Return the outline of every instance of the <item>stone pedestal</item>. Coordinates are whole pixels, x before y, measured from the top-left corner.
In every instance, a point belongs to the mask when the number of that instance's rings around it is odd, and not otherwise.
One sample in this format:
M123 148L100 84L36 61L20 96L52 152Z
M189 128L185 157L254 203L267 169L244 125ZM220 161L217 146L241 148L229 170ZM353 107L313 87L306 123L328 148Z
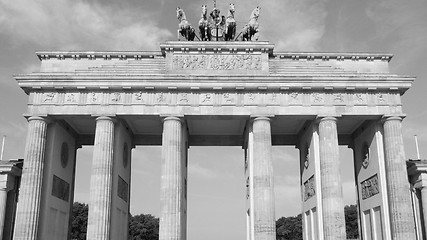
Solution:
M24 157L24 161L19 200L16 216L14 235L14 240L36 240L37 238L39 221L43 171L45 152L47 129L48 124L45 118L39 117L31 117L27 120L29 121L27 137Z
M407 177L406 162L402 135L401 130L401 124L402 118L398 117L388 117L384 119L384 139L385 159L388 196L390 211L390 220L392 232L392 239L397 240L416 239L414 222L409 191L409 185Z
M274 190L274 183L272 161L272 149L271 134L270 119L266 117L258 117L253 120L252 130L253 136L253 143L250 142L248 147L253 148L251 152L253 153L253 192L254 234L254 240L276 240L275 215Z
M322 192L322 202L323 216L324 236L325 240L346 239L343 197L340 170L339 149L336 119L332 117L325 117L320 119L319 126L320 161L321 188Z
M181 120L177 117L166 117L164 120L162 140L162 156L161 179L161 191L160 195L161 201L159 240L185 240L186 236L186 165L186 152L187 150L184 138L184 131Z
M96 120L96 127L94 148L90 188L89 212L88 217L87 240L110 240L110 227L112 198L113 160L114 134L114 119L107 117L98 117Z

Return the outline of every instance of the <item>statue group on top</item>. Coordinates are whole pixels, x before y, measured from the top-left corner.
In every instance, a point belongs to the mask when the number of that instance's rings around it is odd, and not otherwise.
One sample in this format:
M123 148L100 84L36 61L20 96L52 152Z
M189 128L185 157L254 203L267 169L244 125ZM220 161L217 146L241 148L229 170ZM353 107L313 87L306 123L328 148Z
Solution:
M227 17L221 14L220 10L216 7L216 3L214 3L214 7L208 16L208 10L207 5L202 5L202 14L198 24L199 28L199 37L196 33L196 31L187 20L185 13L179 6L176 10L179 22L178 35L178 40L180 40L180 36L184 37L188 41L192 41L196 38L200 41L253 41L253 40L257 41L259 36L259 28L258 19L261 7L256 7L252 12L249 21L236 37L236 30L237 26L236 21L234 18L235 10L235 4L230 3Z

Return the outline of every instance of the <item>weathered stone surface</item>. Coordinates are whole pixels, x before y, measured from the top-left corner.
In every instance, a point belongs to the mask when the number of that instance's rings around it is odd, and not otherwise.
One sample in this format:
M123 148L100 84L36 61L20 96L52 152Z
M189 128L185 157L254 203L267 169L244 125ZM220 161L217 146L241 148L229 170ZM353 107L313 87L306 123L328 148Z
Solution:
M407 178L406 163L401 126L402 118L395 116L384 118L384 141L385 157L388 197L390 209L390 218L392 234L393 239L399 240L412 239L416 239L415 232L415 228L413 214L411 206L411 201L409 193L409 184Z
M186 169L184 156L183 151L187 151L183 137L184 132L183 132L181 120L177 117L165 117L164 122L162 152L161 188L160 199L161 203L160 216L160 221L159 240L185 240L186 234L186 181Z
M337 119L333 117L325 117L320 119L319 126L320 154L320 168L321 178L322 200L323 217L324 227L324 240L345 239L346 237L345 228L344 209L340 168L337 127L336 123Z
M252 162L253 164L253 195L254 231L254 240L274 240L276 237L275 218L274 185L272 159L272 152L270 119L266 117L258 117L253 120L252 126L253 138L253 142L249 142L248 148L252 148L253 158Z
M38 237L38 233L42 185L45 151L48 121L41 117L29 117L28 130L25 151L23 173L21 183L19 201L16 216L14 235L13 239L22 240L36 240Z
M88 216L87 239L90 240L110 240L110 226L112 206L111 201L112 203L113 171L113 161L114 131L114 120L109 117L98 117L96 120L96 127L94 148L90 187L89 211Z

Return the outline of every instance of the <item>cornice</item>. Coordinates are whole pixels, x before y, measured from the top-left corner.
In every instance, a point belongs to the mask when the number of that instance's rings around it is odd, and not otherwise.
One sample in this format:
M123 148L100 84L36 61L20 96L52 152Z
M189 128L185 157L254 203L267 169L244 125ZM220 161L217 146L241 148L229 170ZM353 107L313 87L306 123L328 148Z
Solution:
M281 59L304 60L318 60L327 61L331 60L342 61L358 61L362 60L369 61L375 61L377 60L389 62L394 55L385 53L355 53L347 52L337 53L307 52L274 52L272 59Z
M46 60L54 59L61 60L83 60L81 59L94 60L98 59L107 60L112 60L116 59L119 60L123 60L132 59L137 60L145 58L163 58L162 53L158 51L39 51L35 53L41 61Z

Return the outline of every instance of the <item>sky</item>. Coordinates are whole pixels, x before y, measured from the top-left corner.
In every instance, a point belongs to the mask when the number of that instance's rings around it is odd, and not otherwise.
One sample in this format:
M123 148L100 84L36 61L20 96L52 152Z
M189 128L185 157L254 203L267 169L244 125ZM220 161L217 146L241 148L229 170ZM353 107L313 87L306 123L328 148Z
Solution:
M45 50L159 50L159 43L169 40L175 40L178 23L175 10L178 6L184 9L191 24L195 27L200 17L201 5L206 4L212 9L213 1L189 0L49 0L0 0L0 134L7 136L3 159L23 158L27 123L22 115L26 110L27 95L18 87L13 75L38 71L40 63L34 52ZM421 157L427 160L427 102L426 98L427 82L426 58L427 54L427 1L423 0L250 0L235 0L238 30L247 22L251 12L257 6L261 6L260 25L260 39L275 44L275 51L364 52L393 53L394 57L390 63L391 72L418 77L412 87L403 97L404 111L407 115L403 123L403 134L407 158L417 159L413 135L418 135ZM236 147L190 147L189 152L189 180L188 239L245 239L243 156L243 149ZM132 183L131 196L131 214L148 213L159 217L160 157L160 147L138 147L133 150L132 171ZM301 208L298 181L298 150L292 147L273 147L276 196L276 217L297 215ZM78 151L75 201L87 202L89 193L88 184L92 153L92 147L84 147ZM345 145L340 148L345 204L355 203L353 182L351 152ZM223 14L227 10L230 0L216 0Z

